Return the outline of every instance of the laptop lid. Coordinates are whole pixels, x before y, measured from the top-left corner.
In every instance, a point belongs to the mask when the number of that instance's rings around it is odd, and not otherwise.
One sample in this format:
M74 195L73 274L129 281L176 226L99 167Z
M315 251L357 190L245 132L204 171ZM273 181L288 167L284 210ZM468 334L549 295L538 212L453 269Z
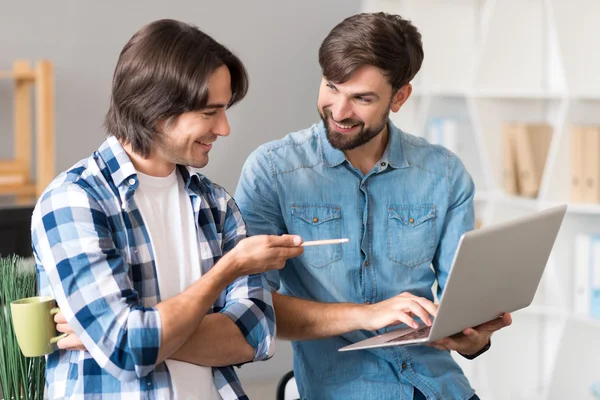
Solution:
M461 238L438 310L429 338L433 341L452 335L468 327L473 327L496 318L505 312L512 312L529 306L533 300L567 209L566 204L539 212L465 233Z

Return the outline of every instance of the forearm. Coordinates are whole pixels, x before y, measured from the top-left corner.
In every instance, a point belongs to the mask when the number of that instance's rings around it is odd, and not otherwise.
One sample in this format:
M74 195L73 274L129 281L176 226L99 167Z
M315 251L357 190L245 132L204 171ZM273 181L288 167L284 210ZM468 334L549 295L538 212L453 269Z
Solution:
M203 366L217 367L238 364L248 362L253 360L255 352L253 348L248 343L235 323L228 317L222 314L217 313L208 315L201 322L187 341L169 358Z
M197 329L205 317L209 309L218 297L235 278L227 272L232 260L225 256L206 274L180 294L169 299L159 303L156 307L160 313L162 330L160 349L158 355L157 364L172 356L177 349L185 343Z
M363 306L358 304L338 303L320 303L283 295L273 292L273 300L276 316L278 337L293 341L318 339L335 336L363 328L362 324L364 311Z

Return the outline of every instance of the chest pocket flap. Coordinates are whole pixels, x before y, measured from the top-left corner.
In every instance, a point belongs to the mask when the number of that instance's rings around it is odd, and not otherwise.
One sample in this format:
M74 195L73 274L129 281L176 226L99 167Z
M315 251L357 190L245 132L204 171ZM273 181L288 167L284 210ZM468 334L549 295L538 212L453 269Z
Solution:
M303 241L333 239L340 238L342 229L341 216L341 207L336 205L328 204L292 204L291 209L292 233L302 236ZM307 247L304 249L304 253L301 257L304 262L310 266L319 268L340 260L342 255L342 251L341 244L334 245Z
M388 208L388 251L390 260L407 267L414 267L431 261L434 255L436 239L436 221L435 206L431 204L421 204L419 205L393 205Z

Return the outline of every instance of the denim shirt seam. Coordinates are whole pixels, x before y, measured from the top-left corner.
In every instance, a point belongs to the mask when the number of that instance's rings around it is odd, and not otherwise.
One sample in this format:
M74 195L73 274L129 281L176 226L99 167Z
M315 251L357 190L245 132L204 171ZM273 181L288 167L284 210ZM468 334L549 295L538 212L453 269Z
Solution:
M415 163L413 163L409 165L419 169L425 172L433 174L438 176L445 177L443 176L447 177L448 176L447 172L446 174L444 174L434 171L432 171L421 166Z
M279 200L280 196L278 190L278 186L276 181L276 177L277 175L273 159L271 155L271 150L267 148L267 157L269 165L271 172L271 183L273 187L273 190Z
M448 199L451 200L452 198L452 165L451 165L454 158L450 156L448 156L448 170L447 174L448 188Z
M274 170L274 163L273 166L272 171L274 176L282 175L288 173L303 169L312 169L322 164L322 162L317 162L317 163L313 165L301 166L297 167L287 170L283 171L279 171L279 172Z

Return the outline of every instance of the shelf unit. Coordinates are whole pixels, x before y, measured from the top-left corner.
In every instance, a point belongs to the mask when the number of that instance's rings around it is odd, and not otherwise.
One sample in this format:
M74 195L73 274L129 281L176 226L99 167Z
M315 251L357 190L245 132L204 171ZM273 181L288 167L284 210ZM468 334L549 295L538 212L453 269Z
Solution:
M577 124L600 124L600 52L600 1L589 0L364 0L362 6L365 12L383 11L398 14L412 21L422 33L425 53L423 66L413 83L413 95L398 113L391 115L392 121L404 131L427 137L429 125L433 118L450 117L460 122L459 131L463 145L457 152L473 176L477 189L475 199L476 217L485 225L510 219L559 204L570 203L570 129ZM593 399L591 384L600 381L600 320L574 314L573 291L574 237L579 233L600 234L600 204L569 204L568 211L534 301L530 307L514 313L512 326L495 334L491 351L472 362L456 357L481 398L498 400L541 399ZM553 127L553 134L538 197L534 199L507 195L502 191L502 124L508 122L547 123ZM586 341L583 345L579 335Z
M0 71L0 79L8 79L13 81L14 87L13 97L14 155L11 159L0 159L0 195L15 195L19 202L26 203L39 196L55 176L54 113L54 91L53 64L48 60L38 60L32 67L32 62L28 60L15 60L12 70ZM33 133L35 127L35 136Z

